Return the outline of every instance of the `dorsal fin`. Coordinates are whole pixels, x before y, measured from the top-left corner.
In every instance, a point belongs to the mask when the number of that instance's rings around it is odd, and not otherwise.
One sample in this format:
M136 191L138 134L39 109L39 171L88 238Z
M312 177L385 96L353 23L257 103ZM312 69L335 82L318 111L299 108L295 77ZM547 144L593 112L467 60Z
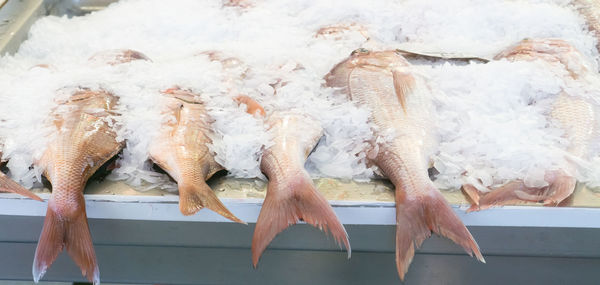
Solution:
M393 83L396 94L404 112L406 113L406 99L408 95L412 92L415 86L415 79L413 75L409 73L403 72L396 70L392 70L393 79Z

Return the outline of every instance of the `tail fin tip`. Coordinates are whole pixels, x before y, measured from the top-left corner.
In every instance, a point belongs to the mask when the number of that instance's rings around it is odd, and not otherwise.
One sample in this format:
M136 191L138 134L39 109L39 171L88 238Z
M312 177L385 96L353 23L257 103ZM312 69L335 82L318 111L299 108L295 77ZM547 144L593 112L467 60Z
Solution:
M81 208L75 212L75 214L68 217L60 217L49 205L41 235L36 249L32 271L33 278L36 283L41 279L58 256L65 248L72 259L80 268L83 276L95 284L99 284L99 269L98 267L85 212L85 208Z
M475 256L480 262L486 263L476 242L468 230L452 209L444 199L437 189L432 189L428 195L416 197L406 197L402 189L396 189L396 211L397 219L396 242L396 256L397 268L399 276L403 280L406 273L415 253L415 247L419 248L422 243L426 238L430 237L432 232L450 239L451 240L462 247L471 256ZM401 230L400 226L405 226Z
M203 208L208 208L226 218L237 223L246 224L246 223L238 218L232 213L227 208L214 193L207 184L199 185L200 186L182 184L179 188L179 193L180 197L179 202L180 210L182 214L188 216L196 213Z

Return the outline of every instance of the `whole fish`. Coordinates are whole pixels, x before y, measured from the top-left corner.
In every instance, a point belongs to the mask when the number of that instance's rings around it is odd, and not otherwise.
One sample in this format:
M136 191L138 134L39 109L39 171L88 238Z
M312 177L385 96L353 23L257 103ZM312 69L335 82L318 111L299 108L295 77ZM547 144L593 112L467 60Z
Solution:
M343 243L347 249L349 257L351 251L347 233L327 201L316 189L309 175L304 168L304 162L323 134L323 130L319 122L308 116L289 111L276 111L269 115L265 122L274 138L273 145L263 152L260 169L268 178L267 193L256 224L252 242L252 259L254 267L256 267L261 255L268 245L278 233L301 220L326 232L330 232L338 244Z
M59 101L57 106L52 112L52 122L54 129L51 139L41 158L36 164L44 170L44 176L52 183L52 192L48 205L45 221L36 250L32 271L35 283L40 279L62 250L65 248L71 257L80 268L84 276L95 284L99 284L99 271L86 215L83 191L89 177L101 166L121 150L123 143L117 141L115 132L112 126L117 97L104 90L92 90L80 88L72 93L66 100ZM142 54L138 52L123 51L120 58L124 63L133 60L130 56Z
M16 182L12 180L2 172L0 172L0 192L7 192L14 193L39 201L43 201L41 198L32 192L28 190ZM2 152L0 152L0 157L2 157ZM0 162L0 166L2 165Z
M164 106L164 113L174 118L164 123L157 138L150 144L149 153L152 160L169 174L178 184L180 200L179 204L181 212L185 215L191 215L206 207L235 222L244 223L229 211L221 202L205 181L218 171L224 169L215 160L213 155L209 150L208 146L211 142L209 136L212 132L210 119L206 109L199 97L194 93L176 88L165 91Z
M386 51L374 52L364 49L357 49L351 56L335 66L325 78L327 86L334 87L358 105L370 110L370 120L374 125L374 130L377 140L367 152L372 162L380 168L396 187L396 260L399 276L403 280L417 248L430 236L432 231L448 238L462 246L469 255L475 255L480 261L485 262L477 244L467 229L448 204L428 176L429 157L427 153L435 144L435 138L431 131L434 127L432 104L430 100L430 91L425 80L414 73L409 63L396 51Z
M472 211L484 209L497 205L503 205L521 201L537 202L541 201L546 205L556 205L572 194L576 186L576 179L573 175L576 169L575 165L571 163L563 169L546 171L544 179L549 185L544 187L527 187L522 180L512 181L485 194L470 188L466 191L473 201L473 206L468 210ZM594 105L585 98L573 96L562 91L553 103L549 118L565 131L565 137L569 140L570 144L567 150L572 157L582 158L588 154L592 141L597 134L595 119L596 113ZM598 76L589 72L589 68L585 63L583 56L572 46L564 40L556 39L526 39L496 56L496 60L505 59L512 61L527 61L542 60L551 65L563 68L568 72L571 79L576 80L588 76Z

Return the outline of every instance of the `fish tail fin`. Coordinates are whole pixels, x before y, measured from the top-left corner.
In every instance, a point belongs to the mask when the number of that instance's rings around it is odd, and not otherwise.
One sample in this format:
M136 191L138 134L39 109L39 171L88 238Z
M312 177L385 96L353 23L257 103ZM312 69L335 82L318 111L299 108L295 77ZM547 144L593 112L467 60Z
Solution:
M529 187L521 180L511 181L500 187L492 190L481 198L478 205L473 205L468 211L473 211L482 210L496 206L500 206L521 201L528 202L542 202L547 206L555 206L559 204L574 192L577 182L576 178L567 174L561 170L556 171L551 171L546 173L546 177L549 182L549 186L539 187Z
M522 181L518 180L516 181L512 181L498 188L494 189L487 193L480 193L480 198L477 204L472 205L467 211L468 212L483 210L496 206L499 206L520 201L530 201L534 202L540 199L537 194L538 189L530 188L526 187Z
M12 180L4 174L0 172L0 192L10 192L14 193L39 201L43 201L41 198L32 192L23 187L14 181Z
M78 208L72 215L62 216L55 211L49 202L49 204L41 235L36 250L32 271L34 281L37 283L60 253L65 248L74 261L80 268L83 276L95 284L99 284L99 270L86 216L85 211L85 207Z
M332 235L338 245L344 245L348 252L348 259L351 254L351 249L347 233L344 227L338 219L334 211L327 201L316 189L309 177L301 174L282 181L273 180L269 182L266 197L257 221L252 241L252 259L254 267L256 267L260 257L268 245L274 238L279 233L291 225L296 224L299 220L303 220L307 223L323 231Z
M234 222L245 224L246 223L238 218L226 208L213 191L203 180L202 182L193 184L180 183L179 190L179 205L181 213L186 216L196 214L201 208L207 208Z
M420 247L424 240L431 236L431 232L448 238L457 244L463 247L466 252L471 256L475 255L478 260L485 263L484 259L476 242L470 233L439 192L432 184L424 195L415 195L409 194L402 189L396 188L396 218L397 222L396 239L396 263L399 276L403 280L415 253L415 249Z
M576 187L577 182L576 178L568 175L563 175L557 177L549 187L548 191L549 195L543 200L544 206L555 206L559 205L559 204L573 193Z

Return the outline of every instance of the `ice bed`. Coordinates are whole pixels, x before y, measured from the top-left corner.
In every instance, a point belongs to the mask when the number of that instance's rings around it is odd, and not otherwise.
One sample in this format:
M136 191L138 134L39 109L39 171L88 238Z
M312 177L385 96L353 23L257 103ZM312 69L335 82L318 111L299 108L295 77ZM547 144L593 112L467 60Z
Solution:
M346 226L352 245L352 258L347 261L345 253L316 229L306 225L293 226L276 238L264 255L257 269L252 268L250 248L254 226L265 194L265 182L249 179L233 179L220 174L208 182L228 208L249 225L235 224L208 210L203 210L192 216L180 215L177 194L159 190L139 192L122 182L95 179L88 183L85 195L90 227L104 282L115 283L214 284L390 284L399 282L394 262L395 211L393 189L387 181L356 182L331 179L314 180L317 187L331 203L339 218ZM559 207L544 207L537 205L508 206L467 214L468 202L461 191L445 191L444 195L476 239L488 264L482 264L466 256L460 247L445 239L435 237L427 240L417 253L405 284L508 284L517 283L540 284L594 284L600 277L600 191L579 185L574 195ZM31 280L31 265L47 205L12 194L0 194L0 280ZM27 36L29 27L39 17L50 14L76 16L100 9L114 1L110 0L24 1L0 1L0 50L1 54L15 52ZM63 252L43 281L62 281L83 280L79 270ZM49 196L49 189L34 189L45 201Z

